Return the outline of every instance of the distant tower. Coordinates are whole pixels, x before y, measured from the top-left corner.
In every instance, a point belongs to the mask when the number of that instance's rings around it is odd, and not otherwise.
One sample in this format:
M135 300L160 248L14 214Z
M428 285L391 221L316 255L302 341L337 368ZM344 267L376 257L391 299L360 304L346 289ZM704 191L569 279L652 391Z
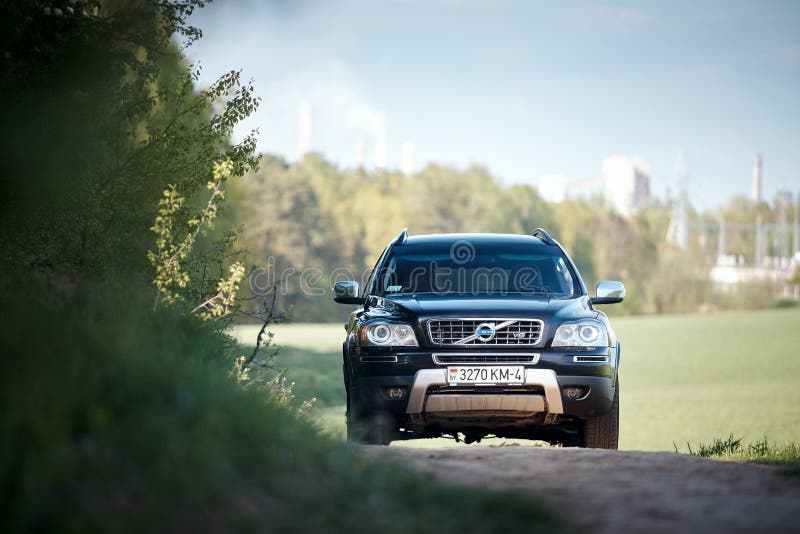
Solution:
M356 138L356 162L357 168L362 169L366 166L366 143L364 135L358 135Z
M409 176L413 174L414 164L414 153L415 147L412 142L404 142L401 146L401 170L404 175Z
M299 106L298 113L298 161L302 160L305 155L309 150L310 144L311 112L311 104L307 101L302 101Z
M670 222L667 233L667 242L683 249L688 248L689 236L688 204L687 181L687 175L685 167L685 161L684 153L680 152L678 158L678 163L676 179L676 190L673 196L673 204Z
M753 161L752 193L752 200L756 206L760 205L761 201L762 168L762 159L760 154L756 154Z
M376 171L382 171L386 166L386 145L385 132L377 137L375 144L374 160L374 164Z

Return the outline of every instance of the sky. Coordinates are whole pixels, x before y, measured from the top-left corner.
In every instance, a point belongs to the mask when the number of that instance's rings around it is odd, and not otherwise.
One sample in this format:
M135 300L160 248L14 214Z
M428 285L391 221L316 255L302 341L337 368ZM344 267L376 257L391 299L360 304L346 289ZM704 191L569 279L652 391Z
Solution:
M297 159L298 109L302 100L311 103L310 148L343 167L355 166L357 135L366 139L368 167L374 160L374 143L385 140L387 168L400 168L402 142L414 143L415 169L432 162L457 166L483 165L503 182L536 185L540 175L560 175L574 181L600 175L604 157L633 156L650 164L652 193L665 199L674 183L679 152L684 151L692 205L711 210L735 194L750 195L753 155L763 156L763 197L771 200L780 186L800 194L800 1L553 2L496 0L218 0L192 17L205 36L186 51L191 61L202 66L201 84L207 85L224 72L241 68L244 79L253 79L262 106L238 131L238 137L253 128L260 130L258 150Z

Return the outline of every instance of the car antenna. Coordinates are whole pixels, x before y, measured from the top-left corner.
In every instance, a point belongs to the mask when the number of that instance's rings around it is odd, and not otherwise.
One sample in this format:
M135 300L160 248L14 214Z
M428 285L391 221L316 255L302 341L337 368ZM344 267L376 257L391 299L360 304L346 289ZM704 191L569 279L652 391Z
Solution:
M542 228L536 228L531 235L540 239L548 245L556 245L556 241L549 235L547 231Z
M404 228L397 237L394 242L394 245L404 245L408 237L408 228Z

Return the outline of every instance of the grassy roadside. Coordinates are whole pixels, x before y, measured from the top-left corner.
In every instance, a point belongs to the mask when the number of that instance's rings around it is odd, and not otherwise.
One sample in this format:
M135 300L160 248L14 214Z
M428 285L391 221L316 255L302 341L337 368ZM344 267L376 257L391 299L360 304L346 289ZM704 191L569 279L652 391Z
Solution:
M420 532L514 532L555 530L559 523L547 507L530 498L511 493L442 485L420 475L362 458L358 451L326 437L257 390L243 388L230 376L232 360L222 356L231 349L226 340L195 319L166 310L152 311L152 303L138 301L135 295L104 294L80 296L93 301L83 310L44 306L35 310L17 309L0 324L0 348L3 354L0 386L0 501L3 511L0 528L3 532L53 531L58 532L222 531L395 533ZM46 324L47 335L42 335L42 316L58 318Z
M686 453L690 455L705 458L760 463L785 466L790 474L800 476L800 446L796 443L778 443L768 441L766 437L759 441L744 443L742 438L737 438L732 434L726 438L716 438L708 443L686 444ZM675 452L684 452L675 444Z

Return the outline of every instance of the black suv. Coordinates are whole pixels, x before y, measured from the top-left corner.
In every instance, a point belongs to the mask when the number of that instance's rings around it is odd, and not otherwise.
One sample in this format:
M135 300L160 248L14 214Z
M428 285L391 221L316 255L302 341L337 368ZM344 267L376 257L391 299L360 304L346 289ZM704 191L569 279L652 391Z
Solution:
M572 446L615 449L618 442L620 345L605 314L595 309L594 305L622 302L626 291L620 282L602 281L597 285L597 296L591 299L575 266L560 244L539 228L531 236L495 234L453 234L408 236L406 229L384 249L360 296L357 281L338 281L332 289L335 302L362 305L349 316L343 348L348 440L382 445L394 440L449 435L470 443L489 435L540 440Z

